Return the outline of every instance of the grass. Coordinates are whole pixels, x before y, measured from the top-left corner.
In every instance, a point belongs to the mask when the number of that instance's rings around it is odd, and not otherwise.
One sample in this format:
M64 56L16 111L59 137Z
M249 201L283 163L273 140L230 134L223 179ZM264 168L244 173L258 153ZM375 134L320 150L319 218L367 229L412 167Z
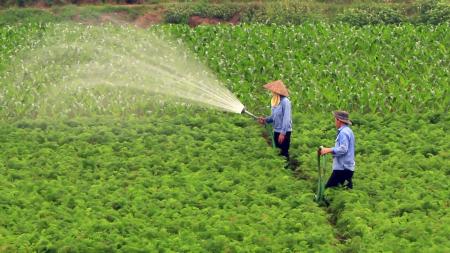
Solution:
M16 7L0 10L0 25L11 25L21 23L44 23L70 21L85 21L98 20L102 15L107 14L119 13L125 21L132 21L144 14L158 8L158 6L152 5L123 6L121 5L88 5L84 6L68 5L56 6L46 9L38 8L16 8Z
M0 11L0 25L9 25L21 23L41 23L56 22L61 20L61 18L56 16L51 12L47 10L45 10L34 8L21 9L17 8L12 8Z

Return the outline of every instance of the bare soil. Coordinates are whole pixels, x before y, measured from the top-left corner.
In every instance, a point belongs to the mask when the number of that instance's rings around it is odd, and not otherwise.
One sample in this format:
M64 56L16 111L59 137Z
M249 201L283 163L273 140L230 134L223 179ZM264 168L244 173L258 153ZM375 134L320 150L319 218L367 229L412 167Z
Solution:
M146 13L143 15L138 17L134 22L134 24L138 27L143 28L147 28L152 25L157 24L159 24L163 22L163 20L165 9L161 8L160 9L150 12Z

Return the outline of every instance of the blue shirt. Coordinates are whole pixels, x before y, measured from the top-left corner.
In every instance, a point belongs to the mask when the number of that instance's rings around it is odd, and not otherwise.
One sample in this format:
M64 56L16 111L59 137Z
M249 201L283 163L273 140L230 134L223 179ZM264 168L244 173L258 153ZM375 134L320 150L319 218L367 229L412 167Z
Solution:
M335 144L335 147L332 148L333 158L333 170L345 170L343 169L354 171L355 167L354 153L355 151L355 138L352 130L346 125L344 125L338 129L338 133Z
M291 104L290 100L286 97L282 97L280 102L278 106L272 107L271 112L272 112L270 116L266 118L266 122L269 123L273 123L274 132L285 134L292 131L292 121L291 108Z

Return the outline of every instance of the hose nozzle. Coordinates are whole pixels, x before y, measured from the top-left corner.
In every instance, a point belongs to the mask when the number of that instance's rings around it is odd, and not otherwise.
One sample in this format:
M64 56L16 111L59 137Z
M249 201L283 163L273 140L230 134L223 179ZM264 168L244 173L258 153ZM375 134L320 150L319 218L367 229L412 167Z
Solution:
M245 107L244 107L241 113L241 114L245 114L244 113L249 115L255 119L258 119L258 117L251 113L246 110Z

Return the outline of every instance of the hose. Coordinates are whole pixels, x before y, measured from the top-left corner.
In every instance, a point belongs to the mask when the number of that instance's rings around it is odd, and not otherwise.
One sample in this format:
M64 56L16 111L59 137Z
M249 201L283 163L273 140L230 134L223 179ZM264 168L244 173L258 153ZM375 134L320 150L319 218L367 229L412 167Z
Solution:
M323 203L325 203L324 192L324 181L323 183L324 170L326 167L326 161L325 156L322 160L322 165L321 162L321 151L323 147L321 145L317 151L317 155L318 173L318 181L317 192L315 198L316 202L320 204Z

